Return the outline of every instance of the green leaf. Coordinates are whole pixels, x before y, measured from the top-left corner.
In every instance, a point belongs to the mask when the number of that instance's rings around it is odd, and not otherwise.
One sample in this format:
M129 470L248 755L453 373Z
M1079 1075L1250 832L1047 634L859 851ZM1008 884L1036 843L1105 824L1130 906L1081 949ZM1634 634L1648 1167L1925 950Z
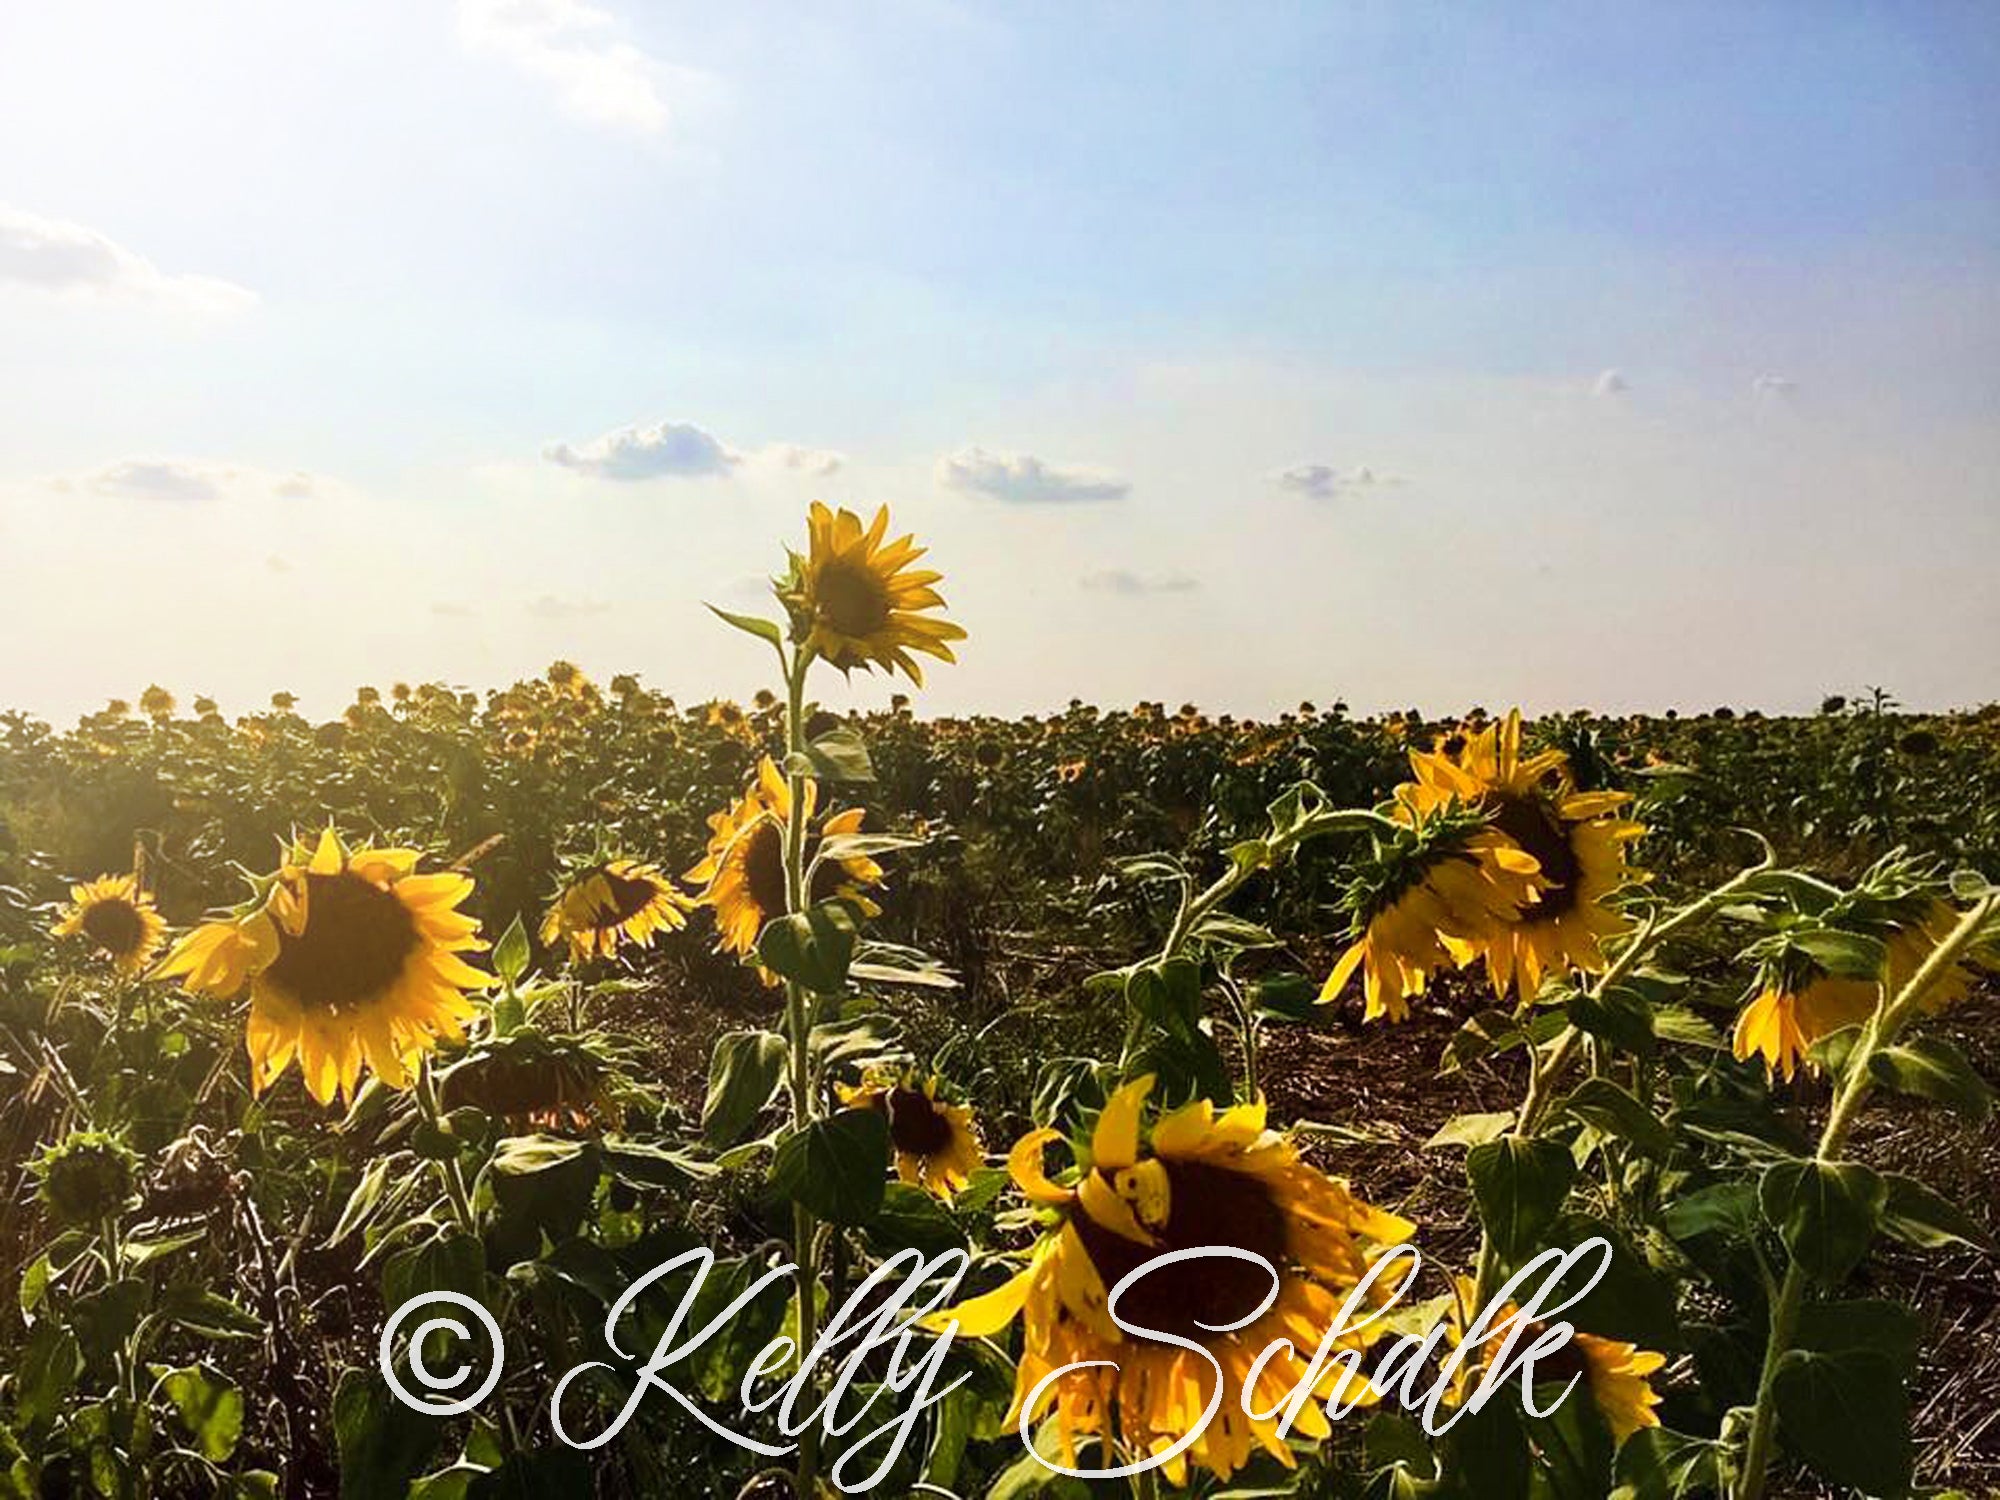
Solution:
M1472 1148L1468 1155L1467 1171L1481 1219L1502 1257L1515 1262L1541 1248L1543 1237L1554 1222L1566 1198L1575 1173L1575 1163L1568 1150L1554 1142L1510 1136Z
M884 1256L913 1247L929 1257L966 1246L965 1234L950 1211L932 1193L920 1187L902 1182L889 1182L880 1209L867 1229L870 1243Z
M1562 1108L1571 1115L1629 1143L1644 1154L1657 1160L1664 1160L1673 1150L1673 1137L1667 1126L1632 1094L1609 1078L1594 1077L1584 1080L1564 1101Z
M1711 1184L1678 1197L1664 1208L1661 1215L1661 1225L1673 1239L1685 1241L1710 1233L1721 1233L1737 1239L1749 1238L1758 1223L1757 1185L1747 1180L1730 1180Z
M213 1462L222 1463L232 1455L242 1434L245 1404L241 1391L223 1375L197 1365L169 1371L159 1383L201 1454Z
M412 1298L440 1291L451 1291L480 1300L485 1287L486 1253L480 1240L455 1230L387 1257L381 1266L384 1307L393 1310Z
M768 1104L781 1082L790 1048L784 1036L766 1030L726 1032L717 1042L711 1055L708 1088L702 1111L703 1138L709 1146L719 1148L736 1143Z
M1944 1104L1976 1124L1984 1123L1991 1112L1996 1092L1953 1044L1942 1039L1920 1038L1875 1052L1869 1059L1869 1071L1878 1083L1888 1088Z
M1836 1353L1848 1350L1869 1350L1889 1356L1905 1381L1914 1375L1922 1333L1921 1321L1913 1309L1887 1299L1871 1298L1807 1304L1802 1310L1794 1341L1795 1347L1821 1353Z
M1832 975L1872 980L1882 972L1887 950L1880 939L1870 935L1827 928L1817 928L1793 932L1790 940Z
M510 1453L498 1467L473 1478L465 1490L465 1500L573 1500L592 1494L596 1484L588 1455L568 1449L551 1447Z
M676 1187L691 1182L714 1178L721 1171L718 1163L701 1159L685 1152L651 1143L608 1138L601 1145L602 1165L611 1175L631 1185L658 1187Z
M1631 1342L1656 1352L1679 1349L1684 1341L1678 1318L1676 1286L1672 1278L1653 1267L1620 1229L1607 1220L1580 1213L1562 1214L1549 1242L1569 1248L1594 1237L1603 1237L1611 1246L1611 1258L1601 1278L1563 1317L1588 1333ZM1586 1270L1581 1266L1564 1282L1565 1290L1573 1290L1582 1280ZM1584 1264L1594 1269L1595 1258Z
M759 617L724 610L711 604L706 606L718 617L733 627L782 649L782 631L777 623Z
M1663 1427L1643 1429L1629 1436L1619 1448L1614 1467L1615 1487L1609 1500L1686 1500L1695 1496L1720 1494L1721 1480L1715 1442L1688 1436Z
M880 1110L847 1109L798 1130L780 1142L771 1165L770 1182L780 1194L806 1207L821 1219L846 1226L868 1223L880 1209L885 1195L890 1149L887 1118Z
M1400 1413L1379 1410L1368 1421L1363 1431L1363 1446L1366 1462L1372 1470L1396 1465L1402 1466L1424 1481L1436 1476L1436 1460L1428 1438L1416 1421Z
M587 1142L544 1134L505 1137L499 1144L491 1163L493 1172L506 1177L527 1177L564 1166L575 1160L587 1150Z
M836 782L870 782L876 778L865 740L853 726L841 725L830 729L812 740L807 747L807 754L817 775L826 780Z
M1988 1231L1959 1207L1918 1180L1900 1173L1885 1174L1888 1192L1881 1219L1881 1230L1900 1240L1926 1249L1958 1244L1991 1251L1995 1242Z
M50 1319L36 1324L17 1360L13 1394L19 1424L26 1429L52 1424L83 1371L84 1363L78 1340L71 1330Z
M853 915L840 903L822 903L802 912L780 916L767 923L759 937L757 947L758 959L769 969L817 994L836 994L845 987L855 947L856 927Z
M159 1314L183 1329L211 1338L261 1338L265 1331L263 1321L230 1298L208 1289L189 1285L170 1286L161 1296Z
M426 1417L395 1400L372 1363L367 1368L351 1367L341 1375L334 1397L334 1428L338 1452L341 1500L380 1500L384 1496L402 1495L431 1458L445 1424L438 1419Z
M1197 1036L1201 1017L1200 967L1192 960L1180 957L1136 966L1126 975L1125 996L1134 1013L1161 1030L1185 1042Z
M1475 1147L1495 1141L1505 1135L1514 1125L1516 1112L1511 1110L1468 1113L1453 1116L1423 1143L1426 1149L1454 1146Z
M1765 1170L1759 1185L1759 1203L1765 1219L1777 1228L1793 1260L1814 1277L1828 1283L1840 1282L1865 1256L1887 1200L1888 1186L1878 1173L1857 1163L1808 1161L1779 1162Z
M1571 997L1565 1007L1568 1021L1579 1030L1608 1042L1619 1049L1641 1056L1650 1055L1654 1048L1655 1034L1652 1007L1640 990L1620 984L1598 997L1583 991Z
M1782 1434L1819 1475L1838 1484L1851 1486L1873 1497L1901 1497L1909 1491L1913 1469L1908 1391L1891 1356L1876 1350L1850 1349L1829 1353L1794 1348L1781 1358L1775 1371L1775 1405Z
M518 984L527 971L532 956L529 938L520 916L516 915L494 948L493 959L495 970L510 987Z

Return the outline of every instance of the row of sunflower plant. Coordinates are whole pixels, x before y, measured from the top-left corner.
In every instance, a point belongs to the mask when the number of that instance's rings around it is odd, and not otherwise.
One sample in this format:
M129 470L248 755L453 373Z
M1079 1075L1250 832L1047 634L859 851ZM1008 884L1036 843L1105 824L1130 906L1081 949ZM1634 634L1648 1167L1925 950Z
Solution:
M816 670L920 672L960 640L912 540L820 505L775 586L778 619L717 612L773 649L780 746L758 760L680 884L644 851L601 844L566 877L532 942L519 920L490 947L470 914L471 864L322 831L292 840L244 901L172 943L137 874L79 886L57 932L101 949L115 973L94 995L58 994L10 1068L46 1095L33 1171L49 1234L22 1278L27 1337L0 1456L17 1494L310 1494L322 1470L345 1494L434 1500L584 1492L820 1494L841 1474L808 1425L784 1464L757 1469L682 1408L655 1399L619 1345L650 1347L689 1297L696 1326L730 1313L692 1372L698 1398L724 1407L767 1339L810 1350L831 1313L898 1252L968 1250L972 1269L949 1314L951 1392L874 1487L1068 1499L1103 1489L1081 1472L1128 1469L1131 1491L1637 1500L1698 1493L1757 1500L1792 1463L1871 1496L1909 1492L1913 1310L1849 1290L1876 1242L1983 1244L1983 1230L1921 1181L1854 1161L1848 1147L1878 1090L1982 1115L1991 1091L1927 1025L2000 937L2000 890L1896 855L1840 886L1764 858L1683 900L1654 894L1632 857L1645 835L1624 794L1582 786L1570 745L1529 746L1518 714L1439 736L1381 806L1342 808L1309 782L1288 790L1210 872L1165 853L1124 861L1121 879L1165 898L1149 952L1086 986L1126 1018L1117 1056L1045 1056L1031 1124L996 1167L954 1070L978 1042L916 1058L898 1035L895 995L954 984L928 955L874 935L885 864L922 843L831 803L875 774L869 743L811 699ZM1482 974L1494 997L1453 1038L1445 1074L1517 1060L1526 1078L1519 1105L1444 1121L1436 1145L1463 1151L1478 1241L1389 1292L1371 1272L1403 1246L1453 1242L1339 1178L1315 1137L1341 1122L1271 1118L1262 1030L1300 999L1268 961L1280 939L1237 907L1275 898L1305 859L1338 862L1344 941L1318 993L1330 1005L1357 988L1368 1020L1393 1026L1443 971ZM633 1042L585 1023L585 999L699 907L769 996L761 1017L714 1040L700 1115L682 1118ZM497 1312L505 1374L477 1412L428 1418L394 1402L357 1348L402 1302L444 1290ZM1599 1238L1608 1270L1572 1307L1557 1388L1473 1403L1487 1363L1479 1317L1538 1256ZM1746 999L1727 1038L1686 1005L1687 972L1731 932ZM588 1459L551 1429L548 1388L580 1367L577 1402L640 1417ZM1454 1417L1424 1425L1395 1409L1382 1360L1407 1337ZM723 1248L708 1273L623 1296L650 1267L702 1245ZM1773 1085L1821 1073L1831 1100L1810 1136ZM1378 1317L1314 1357L1357 1287L1383 1304ZM257 1345L263 1390L230 1376L229 1342ZM276 1406L282 1439L247 1452L246 1418ZM314 1381L330 1385L330 1437L314 1430ZM1106 1292L1137 1272L1125 1319L1111 1318ZM317 1115L281 1083L295 1065L306 1094L339 1117Z

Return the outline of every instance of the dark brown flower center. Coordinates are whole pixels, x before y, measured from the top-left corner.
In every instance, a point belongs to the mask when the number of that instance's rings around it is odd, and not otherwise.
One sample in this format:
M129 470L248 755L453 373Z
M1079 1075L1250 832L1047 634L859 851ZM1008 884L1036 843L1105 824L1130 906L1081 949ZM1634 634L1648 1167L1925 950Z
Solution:
M600 872L611 901L609 910L596 913L596 925L603 927L618 927L644 910L658 895L658 887L649 880L626 877L608 870Z
M1577 904L1582 867L1569 838L1567 826L1550 804L1540 796L1501 795L1493 800L1493 825L1538 861L1541 876L1549 885L1527 914L1533 920L1549 920L1565 914Z
M108 954L121 957L135 951L143 940L145 928L141 914L134 904L121 897L98 901L88 906L81 915L80 923L83 933Z
M885 1099L892 1143L898 1153L927 1158L943 1154L950 1144L952 1137L951 1121L926 1093L919 1089L897 1088L890 1091Z
M784 864L784 826L773 819L765 819L756 825L746 837L742 855L743 880L752 900L767 919L788 910L788 895Z
M880 578L862 563L842 559L828 562L819 572L813 596L820 619L837 633L851 637L866 637L879 631L889 622L891 611L889 595Z
M1086 1212L1077 1212L1072 1221L1108 1293L1122 1277L1171 1250L1219 1246L1251 1251L1283 1274L1287 1260L1286 1216L1257 1178L1203 1161L1164 1160L1170 1188L1168 1222L1153 1231L1160 1246L1149 1250L1094 1222ZM1128 1324L1205 1343L1220 1337L1209 1329L1238 1322L1268 1296L1271 1279L1261 1267L1233 1258L1214 1257L1175 1263L1146 1274L1119 1299L1119 1316Z
M375 997L394 984L420 940L411 913L394 894L346 871L335 874L306 874L305 927L296 937L279 925L280 956L264 972L264 978L306 1008L339 1013Z

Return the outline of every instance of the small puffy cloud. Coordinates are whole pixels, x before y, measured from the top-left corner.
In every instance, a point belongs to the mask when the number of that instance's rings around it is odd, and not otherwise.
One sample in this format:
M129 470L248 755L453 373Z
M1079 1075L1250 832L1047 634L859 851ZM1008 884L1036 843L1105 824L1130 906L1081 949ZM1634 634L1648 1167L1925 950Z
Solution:
M1757 397L1769 399L1783 399L1791 397L1798 389L1796 381L1784 375L1773 373L1762 373L1753 378L1751 385L1752 393Z
M1600 372L1593 385L1593 394L1602 398L1616 397L1625 393L1631 389L1629 382L1618 369L1612 368Z
M834 450L817 449L789 443L772 444L753 455L758 463L816 478L830 477L844 467L847 461L846 455Z
M1092 572L1079 579L1081 587L1088 591L1128 596L1187 593L1199 588L1198 580L1186 574L1143 575L1125 568L1111 568Z
M265 567L268 572L279 575L289 574L295 571L294 564L285 556L273 553L267 556L265 560Z
M526 613L539 620L566 621L603 613L610 607L607 603L593 600L574 600L544 593L526 606Z
M948 487L1012 503L1064 503L1121 499L1131 491L1129 482L1105 470L1089 466L1053 464L1028 454L996 454L973 445L940 460L937 479Z
M125 499L196 504L232 499L248 501L329 497L342 491L334 482L305 472L275 473L252 466L198 459L159 457L135 457L116 461L86 473L54 476L41 481L45 489L61 494L83 494Z
M498 57L552 89L562 109L589 124L645 136L662 135L672 118L665 94L671 81L679 72L623 37L613 16L581 0L459 0L457 15L459 38L468 50Z
M0 205L0 283L20 285L45 294L138 302L180 308L202 313L228 313L256 303L255 294L228 281L206 276L166 273L138 254L84 225L43 217Z
M619 429L580 445L556 443L544 447L543 456L550 463L601 479L635 481L669 477L727 476L744 458L701 427L685 423L663 422L649 427L633 426Z
M1321 463L1306 463L1292 466L1271 475L1272 482L1285 489L1316 499L1329 499L1339 494L1359 490L1399 486L1406 482L1402 477L1364 465L1346 471Z

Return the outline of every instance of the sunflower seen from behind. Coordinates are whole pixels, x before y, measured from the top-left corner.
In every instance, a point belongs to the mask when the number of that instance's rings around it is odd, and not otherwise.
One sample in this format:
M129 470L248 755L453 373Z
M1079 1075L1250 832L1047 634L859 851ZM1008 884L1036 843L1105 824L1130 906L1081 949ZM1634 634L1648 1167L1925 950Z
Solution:
M1560 1384L1579 1378L1616 1443L1642 1429L1662 1425L1654 1409L1661 1399L1652 1387L1652 1378L1667 1365L1665 1355L1622 1341L1573 1330L1570 1340L1551 1354L1536 1356L1533 1367L1538 1380ZM1457 1372L1445 1391L1449 1404L1458 1405L1479 1388L1505 1339L1483 1344ZM1447 1317L1447 1340L1454 1349L1462 1345L1468 1325L1478 1317L1473 1279L1460 1276ZM1513 1340L1515 1350L1531 1347L1548 1328L1532 1320ZM1497 1329L1519 1314L1517 1305L1504 1302L1487 1321L1486 1327Z
M1511 920L1478 937L1449 937L1447 944L1465 964L1483 956L1496 995L1504 999L1511 990L1522 1005L1533 1001L1547 975L1604 970L1603 939L1627 931L1629 921L1609 903L1613 895L1640 876L1627 865L1627 845L1645 833L1644 826L1618 815L1629 794L1578 791L1563 751L1551 749L1531 755L1523 754L1521 714L1515 709L1502 721L1456 737L1430 752L1411 752L1413 806L1424 809L1455 804L1480 810L1494 832L1535 861L1535 897Z
M246 1037L253 1091L262 1094L296 1061L308 1091L322 1104L352 1098L365 1069L397 1089L411 1086L414 1068L441 1040L459 1040L477 1008L467 994L492 982L460 955L485 948L474 919L458 910L474 888L470 877L458 871L418 874L416 850L363 847L349 850L330 828L310 847L295 843L276 873L260 883L260 896L227 918L204 923L179 941L155 974L180 980L188 992L228 1000L250 991Z
M921 686L922 674L913 652L950 663L956 660L949 643L966 638L963 628L931 613L945 604L933 587L942 577L937 571L910 566L926 552L909 535L885 542L890 517L884 505L865 528L856 513L814 502L809 513L809 546L805 556L794 555L790 574L777 591L793 622L793 636L807 650L846 673L857 667L903 672Z
M683 928L689 902L655 866L623 858L599 861L576 873L563 886L541 924L540 935L544 946L565 945L572 962L580 963L592 958L612 958L622 942L648 948L659 931Z
M887 1119L898 1177L906 1184L921 1187L948 1201L984 1164L984 1150L968 1107L939 1098L940 1079L871 1072L858 1087L841 1086L839 1092L844 1107L878 1110Z
M1214 1388L1210 1366L1179 1348L1124 1333L1107 1314L1107 1295L1124 1277L1176 1249L1217 1246L1252 1252L1279 1273L1277 1297L1264 1312L1231 1333L1213 1331L1244 1319L1271 1295L1271 1278L1258 1266L1228 1257L1169 1263L1133 1282L1119 1304L1124 1321L1199 1343L1222 1369L1224 1386L1213 1420L1161 1472L1180 1485L1194 1466L1226 1478L1263 1451L1290 1468L1297 1460L1273 1419L1249 1418L1242 1398L1254 1359L1277 1338L1293 1342L1259 1370L1251 1404L1270 1412L1307 1376L1307 1364L1379 1249L1408 1240L1415 1226L1365 1202L1303 1160L1285 1137L1268 1129L1261 1102L1218 1111L1205 1099L1168 1112L1146 1133L1143 1107L1154 1083L1149 1075L1118 1089L1100 1114L1073 1187L1050 1180L1042 1157L1059 1132L1038 1129L1016 1144L1008 1164L1018 1188L1046 1211L1044 1229L1026 1268L1000 1287L935 1316L970 1338L995 1335L1019 1318L1024 1326L1008 1427L1049 1417L1067 1466L1075 1469L1078 1440L1097 1438L1125 1459L1162 1454L1192 1431ZM1341 1389L1347 1372L1337 1359L1314 1380L1313 1396L1361 1400L1367 1392ZM1321 1404L1308 1400L1293 1426L1303 1439L1321 1439L1331 1430ZM1371 1326L1339 1347L1362 1349L1376 1336ZM1090 1361L1040 1389L1052 1372Z
M106 875L71 887L71 904L62 910L51 932L58 937L82 937L127 977L136 976L147 966L162 943L166 925L149 895L141 891L136 877L131 875Z
M700 887L696 902L713 910L718 934L717 948L747 959L754 954L759 934L767 923L789 910L784 854L793 807L789 783L772 758L763 757L752 786L728 809L709 816L710 836L704 858L681 878ZM881 885L885 874L877 861L862 855L819 860L806 893L807 905L835 899L851 903L866 917L880 912L864 891ZM860 833L864 819L863 809L847 809L827 816L814 831L812 823L818 800L817 782L805 779L802 796L808 866L814 863L820 841L827 837ZM776 979L759 967L767 984Z

